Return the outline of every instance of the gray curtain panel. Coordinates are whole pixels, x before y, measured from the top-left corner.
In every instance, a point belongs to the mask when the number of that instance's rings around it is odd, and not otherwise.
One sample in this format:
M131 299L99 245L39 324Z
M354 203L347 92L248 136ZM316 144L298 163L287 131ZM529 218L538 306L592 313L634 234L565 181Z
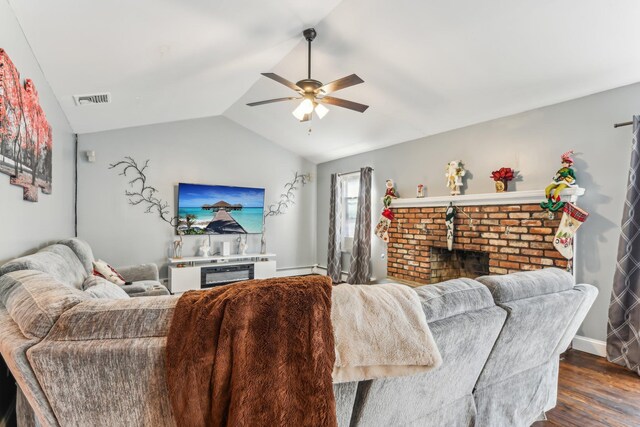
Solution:
M624 211L622 222L622 229L619 243L617 268L615 273L613 287L609 309L609 315L607 341L607 358L612 362L624 366L640 375L640 146L640 116L633 116L633 131L632 152Z
M349 284L366 284L370 282L371 276L370 268L371 254L371 197L372 167L361 168L355 228L349 275L347 281Z
M328 244L327 275L331 278L334 283L341 283L342 257L341 249L342 227L342 213L341 180L339 175L335 173L331 175L330 202L329 237Z

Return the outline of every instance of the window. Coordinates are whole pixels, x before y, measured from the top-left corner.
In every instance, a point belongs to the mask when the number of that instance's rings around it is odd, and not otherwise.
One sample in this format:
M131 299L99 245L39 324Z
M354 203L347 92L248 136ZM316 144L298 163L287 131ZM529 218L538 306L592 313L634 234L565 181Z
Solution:
M341 247L342 252L351 252L353 244L353 239L355 231L355 227L359 190L360 172L347 174L342 176L341 185L342 213L342 249Z

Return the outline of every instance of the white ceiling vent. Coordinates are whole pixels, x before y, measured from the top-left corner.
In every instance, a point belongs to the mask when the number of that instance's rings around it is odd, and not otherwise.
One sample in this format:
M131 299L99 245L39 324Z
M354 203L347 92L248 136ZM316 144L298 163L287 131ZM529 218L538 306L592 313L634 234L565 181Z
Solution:
M111 97L110 93L98 93L100 94L78 95L73 96L75 103L79 106L99 104L106 104L111 102Z

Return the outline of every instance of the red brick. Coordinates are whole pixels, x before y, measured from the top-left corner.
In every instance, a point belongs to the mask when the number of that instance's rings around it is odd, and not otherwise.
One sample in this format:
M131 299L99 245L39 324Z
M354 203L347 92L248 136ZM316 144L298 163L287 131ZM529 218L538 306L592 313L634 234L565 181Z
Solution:
M530 262L533 264L537 264L542 265L549 266L553 265L553 260L546 258L530 257Z
M538 249L549 249L552 247L549 243L543 242L531 242L530 245L531 248Z
M488 233L483 233L481 234L482 238L492 239L496 239L499 238L499 234L497 233L490 233L486 232Z
M483 208L482 206L482 211L485 212L498 212L500 211L500 207L498 206L484 206Z
M521 253L525 255L536 256L541 256L545 253L541 250L537 249L523 249L522 248Z
M530 218L530 213L526 212L513 212L509 214L509 218L516 219L526 219Z
M522 207L522 211L538 212L542 211L542 208L538 205L523 205Z
M545 252L545 257L561 259L565 259L558 251L554 250L548 250L546 251Z
M511 261L523 263L528 263L529 261L529 257L525 256L514 255L510 255L508 258L509 261Z
M547 235L553 233L553 231L551 228L545 227L531 227L528 231L532 234L540 234Z
M500 263L500 267L510 269L518 269L520 268L520 264L516 262L505 261L501 261Z
M509 247L502 247L498 250L502 253L509 254L516 254L520 253L520 249L519 248Z

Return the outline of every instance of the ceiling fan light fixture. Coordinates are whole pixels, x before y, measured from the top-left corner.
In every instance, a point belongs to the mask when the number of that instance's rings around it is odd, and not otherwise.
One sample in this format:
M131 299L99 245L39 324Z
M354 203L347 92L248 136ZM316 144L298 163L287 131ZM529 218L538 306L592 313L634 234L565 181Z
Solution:
M317 103L315 107L315 111L319 118L322 119L329 111L330 110L323 105Z
M292 113L295 118L299 121L302 121L307 113L305 113L305 110L303 106L303 103L302 103L298 105L298 106Z
M294 97L286 97L248 103L247 105L252 107L271 103L299 99L303 99L292 113L299 121L304 122L311 120L314 111L321 120L330 110L322 104L320 102L363 113L369 106L327 95L332 93L364 82L361 78L354 74L338 79L326 84L311 78L311 43L315 38L317 34L313 28L307 28L303 33L308 45L307 78L294 83L274 73L262 73L262 75L275 81L295 91L298 96Z
M309 114L313 112L314 108L314 104L313 100L308 97L305 97L305 98L301 103L298 108L300 108L303 113L305 114Z

